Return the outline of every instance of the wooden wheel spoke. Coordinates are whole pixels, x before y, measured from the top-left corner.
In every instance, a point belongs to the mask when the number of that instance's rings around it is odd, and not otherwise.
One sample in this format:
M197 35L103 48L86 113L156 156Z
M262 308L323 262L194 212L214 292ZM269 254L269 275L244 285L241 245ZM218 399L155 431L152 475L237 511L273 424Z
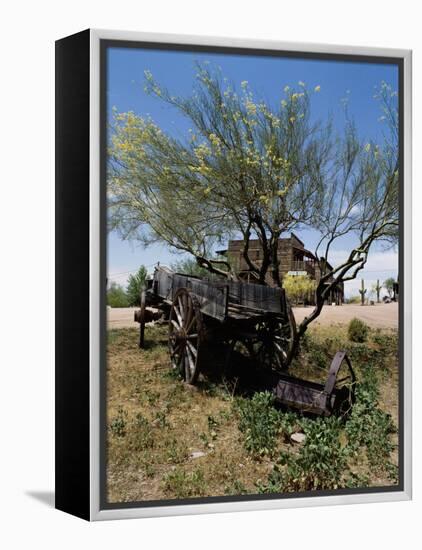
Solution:
M258 342L255 345L256 352L254 354L258 361L264 366L272 368L276 370L284 370L292 335L290 326L277 320L271 319L263 322L256 325L256 330Z
M171 355L173 356L178 355L182 346L182 343L180 342L174 345L171 350Z
M181 326L173 319L171 319L171 324L177 329L175 330L180 330L181 328Z
M195 369L195 365L196 361L195 362L195 357L190 349L187 346L186 351L187 351L186 356L187 361L189 370L190 370L191 375L193 373Z
M192 301L188 301L187 306L186 324L187 328L189 325L195 317L195 313L193 308L193 304Z
M174 305L173 310L176 315L180 328L181 327L183 326L183 320L181 315L176 305Z
M182 321L186 319L185 310L184 305L183 305L181 297L179 295L178 300L180 316L182 320Z
M172 358L177 365L186 382L193 384L198 376L198 368L199 350L202 339L202 317L199 304L195 296L191 294L191 291L185 288L179 288L174 295L170 314L169 333L169 344L170 354Z
M196 359L197 355L197 350L189 340L185 343L187 344L187 349L193 354Z
M275 361L277 364L277 366L281 368L282 366L282 362L279 354L276 353L275 356Z
M187 318L185 330L188 334L196 322L196 317L193 311L191 311L191 315L189 319L188 320Z

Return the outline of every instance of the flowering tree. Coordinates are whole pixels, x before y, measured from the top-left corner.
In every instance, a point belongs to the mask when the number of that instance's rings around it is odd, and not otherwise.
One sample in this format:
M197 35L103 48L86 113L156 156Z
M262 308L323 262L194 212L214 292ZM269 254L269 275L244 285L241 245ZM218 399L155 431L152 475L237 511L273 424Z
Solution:
M200 266L222 276L237 279L236 269L227 260L217 259L213 253L216 244L226 242L231 235L242 235L244 240L243 257L259 282L264 283L268 272L276 285L281 286L278 255L278 240L282 233L311 220L314 208L319 198L320 169L328 160L330 126L310 123L310 95L302 82L296 92L286 86L280 103L272 108L264 102L255 102L247 82L242 82L240 94L216 72L199 66L194 96L187 98L176 97L156 83L150 73L146 72L146 90L183 113L193 126L188 136L180 139L163 132L152 120L140 117L132 113L115 114L110 143L108 181L110 226L119 230L124 237L139 239L147 244L156 241L163 241L175 249L192 254ZM257 265L249 255L249 240L258 237L263 251L263 262Z
M304 301L314 292L316 285L315 281L311 279L308 275L286 275L283 280L283 287L285 290L288 298L292 303L296 304L300 302L300 301Z

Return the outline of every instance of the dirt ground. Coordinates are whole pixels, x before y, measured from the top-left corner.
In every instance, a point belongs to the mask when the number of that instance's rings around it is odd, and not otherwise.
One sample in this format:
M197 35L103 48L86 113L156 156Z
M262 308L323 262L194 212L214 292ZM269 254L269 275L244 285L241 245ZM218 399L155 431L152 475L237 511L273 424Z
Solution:
M341 306L326 306L319 317L315 322L316 324L327 325L334 323L345 324L349 322L352 318L357 317L364 321L369 325L376 328L398 328L398 303L394 303L386 304L382 303L371 306L363 306L355 304L348 304ZM139 326L134 320L134 312L138 308L108 308L108 329L131 328L135 328ZM307 315L311 313L313 307L299 307L294 309L295 317L298 323Z

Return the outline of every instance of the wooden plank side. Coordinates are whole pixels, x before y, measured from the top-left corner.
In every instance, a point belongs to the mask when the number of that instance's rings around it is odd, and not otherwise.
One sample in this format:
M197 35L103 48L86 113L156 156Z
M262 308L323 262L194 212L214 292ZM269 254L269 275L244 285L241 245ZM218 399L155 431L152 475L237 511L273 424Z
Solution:
M169 270L160 268L155 270L154 277L154 282L156 283L156 287L154 287L154 292L159 296L164 299L172 301L173 280L174 274Z
M201 306L201 310L203 313L221 321L225 320L227 315L228 297L228 289L226 285L222 286L217 286L195 279L188 279L189 287L197 298Z
M262 285L258 285L250 283L238 283L239 287L238 292L240 305L253 308L261 309L269 312L282 314L285 310L285 301L284 290L279 288L269 287Z

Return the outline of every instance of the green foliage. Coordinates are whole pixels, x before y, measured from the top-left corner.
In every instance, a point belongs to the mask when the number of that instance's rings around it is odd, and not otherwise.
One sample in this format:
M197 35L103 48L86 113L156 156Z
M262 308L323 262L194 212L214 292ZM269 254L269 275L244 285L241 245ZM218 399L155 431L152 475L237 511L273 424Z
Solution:
M352 304L357 304L361 303L361 299L360 296L352 296L347 299L347 303Z
M356 387L356 401L349 419L346 424L345 429L348 439L348 446L352 453L357 453L360 447L365 447L368 460L372 467L385 468L389 461L390 454L393 448L390 438L390 434L394 433L395 429L391 417L380 409L378 403L378 391L376 375L374 369L368 369L365 375L365 379Z
M124 437L126 434L126 430L128 413L121 407L119 407L116 416L112 418L110 423L109 428L113 435L119 437Z
M129 303L128 298L125 291L123 287L114 282L112 282L107 292L107 305L114 307L128 307Z
M359 474L354 472L350 472L345 481L345 487L350 488L359 488L368 487L370 484L370 480L368 475L364 474Z
M147 271L145 267L141 266L136 274L131 274L128 279L127 293L126 291L129 306L136 306L140 305L140 297L141 291L145 288L145 284L147 276Z
M171 265L171 269L176 272L197 277L201 278L208 277L210 274L208 270L198 265L197 260L189 258L175 262Z
M300 302L304 302L315 290L316 286L316 282L307 275L286 275L283 279L283 287L287 294L287 296L291 302L296 304Z
M173 438L167 443L166 447L167 459L169 463L176 464L180 464L184 462L187 458L189 454L186 446L184 442L176 439L177 438Z
M348 334L349 338L352 342L361 343L366 342L368 336L369 326L361 320L357 318L353 318L350 322L348 326Z
M236 408L239 418L239 429L244 435L244 444L247 451L256 456L268 455L272 456L275 451L277 443L277 436L280 430L280 414L274 407L274 396L269 392L259 392L254 394L251 399L241 398L237 399L235 403Z
M179 467L178 467L164 475L163 480L164 490L169 494L178 498L183 498L202 495L205 493L206 486L203 472L198 469L188 473L183 470Z
M131 426L130 434L130 440L129 444L131 449L135 452L143 451L143 450L154 447L154 438L153 434L152 427L148 419L140 413L137 413L133 422Z
M398 355L399 346L398 345L398 335L397 331L394 331L387 333L379 329L378 329L373 332L372 337L372 341L377 345L377 349L378 353L384 358L388 356L394 357Z
M248 492L247 488L246 488L242 482L238 480L234 480L231 484L225 487L224 493L227 495L236 495L247 494Z
M335 417L326 418L319 418L302 423L306 438L298 453L282 452L278 461L269 476L267 485L258 487L261 492L268 492L305 491L323 489L336 489L342 486L342 479L347 466L348 451L340 442L341 426L341 421Z
M321 341L313 337L310 333L306 333L302 339L301 346L301 350L306 357L307 361L313 366L317 368L322 370L326 370L330 359L330 347L327 341Z
M383 285L386 289L388 293L389 297L391 297L393 293L394 286L396 282L394 278L390 277L391 278L387 278L384 282Z

